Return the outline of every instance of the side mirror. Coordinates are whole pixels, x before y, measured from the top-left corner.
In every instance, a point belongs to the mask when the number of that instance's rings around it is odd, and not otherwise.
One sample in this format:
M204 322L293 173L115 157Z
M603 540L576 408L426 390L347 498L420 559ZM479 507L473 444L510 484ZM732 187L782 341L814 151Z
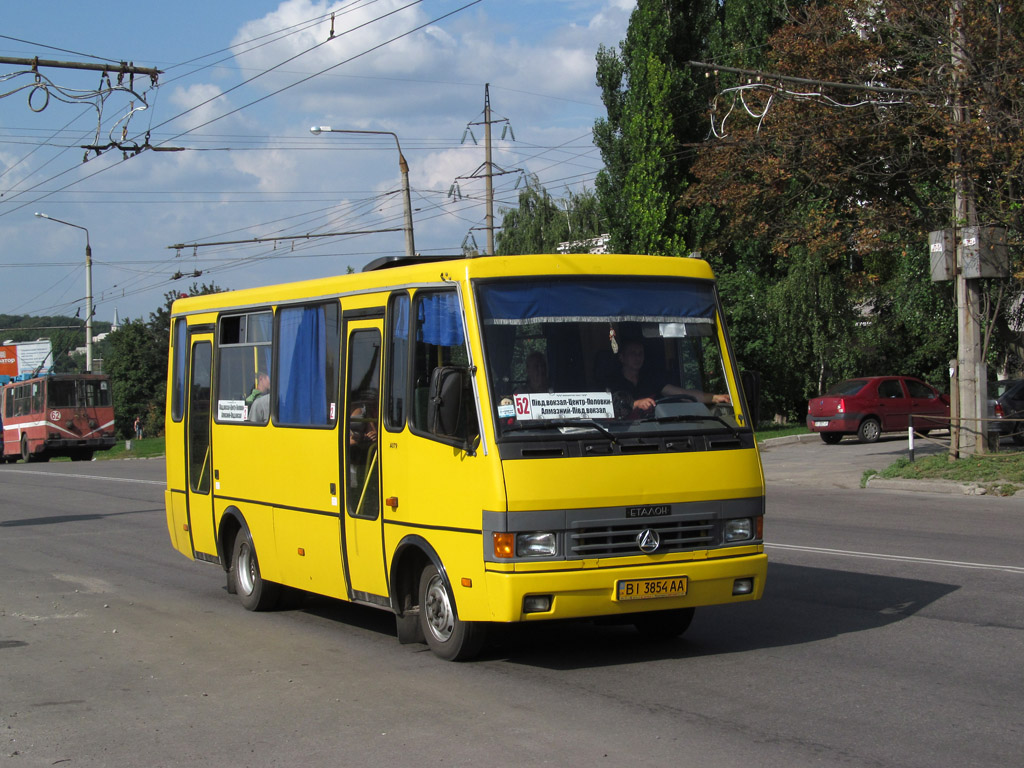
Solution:
M433 434L444 437L460 437L463 426L460 422L463 411L462 400L464 389L464 369L452 366L444 366L435 369L431 374L427 415L427 428Z
M746 405L746 412L750 428L756 430L757 426L760 422L760 397L761 381L759 372L751 371L741 371L740 378Z

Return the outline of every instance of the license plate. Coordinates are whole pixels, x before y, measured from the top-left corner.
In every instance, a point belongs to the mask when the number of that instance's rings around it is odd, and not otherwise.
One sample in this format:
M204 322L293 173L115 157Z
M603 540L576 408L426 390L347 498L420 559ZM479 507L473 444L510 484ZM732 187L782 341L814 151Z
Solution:
M687 576L669 578L625 580L617 581L617 601L631 600L661 598L685 596L687 591Z
M814 424L815 427L823 428L828 426L829 422L827 421L815 421Z

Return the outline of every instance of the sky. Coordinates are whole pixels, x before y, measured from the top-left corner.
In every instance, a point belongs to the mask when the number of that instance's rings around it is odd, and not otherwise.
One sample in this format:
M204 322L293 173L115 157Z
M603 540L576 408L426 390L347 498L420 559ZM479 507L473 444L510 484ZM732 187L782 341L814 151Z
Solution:
M121 62L161 70L155 87L146 75L105 82L100 72L40 66L38 81L28 65L0 62L0 314L85 316L85 245L92 247L94 320L148 319L170 292L186 292L194 282L235 289L358 271L371 260L405 253L398 145L408 162L416 252L460 255L464 244L485 248L485 86L490 97L495 225L503 209L514 206L527 173L555 196L590 187L603 163L590 134L595 120L606 116L595 81L595 55L600 45L615 47L624 38L634 0L184 0L159 5L118 0L56 0L47 4L6 3L0 37L0 57L82 63ZM396 135L310 133L311 125Z

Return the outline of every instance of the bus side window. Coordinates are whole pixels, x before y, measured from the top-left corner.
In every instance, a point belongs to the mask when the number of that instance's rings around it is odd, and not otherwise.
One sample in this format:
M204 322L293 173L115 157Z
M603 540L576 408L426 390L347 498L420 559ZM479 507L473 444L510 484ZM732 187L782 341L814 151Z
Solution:
M179 422L183 419L185 396L185 374L188 352L186 344L187 340L186 334L187 326L184 319L175 319L174 324L173 343L172 404L172 421Z
M387 373L384 416L386 425L389 430L400 431L404 426L407 415L407 406L409 375L409 296L403 293L395 295L391 300L388 312L388 356L386 368Z
M276 344L278 351L276 391L277 403L277 423L293 426L322 427L333 426L337 417L337 394L339 390L339 304L335 301L327 303L283 308L278 311L278 324Z
M218 421L245 421L243 405L250 406L257 393L257 373L270 374L271 369L273 342L273 313L269 310L246 314L221 317L219 325L218 346L217 407L214 412ZM228 404L234 404L234 408L227 408Z
M416 294L414 303L415 335L413 382L412 425L420 433L429 433L427 412L430 382L435 369L447 366L467 368L469 359L461 319L458 300L454 291L421 291ZM478 432L475 404L468 392L462 398L463 413L458 422L468 425L466 437L471 440Z

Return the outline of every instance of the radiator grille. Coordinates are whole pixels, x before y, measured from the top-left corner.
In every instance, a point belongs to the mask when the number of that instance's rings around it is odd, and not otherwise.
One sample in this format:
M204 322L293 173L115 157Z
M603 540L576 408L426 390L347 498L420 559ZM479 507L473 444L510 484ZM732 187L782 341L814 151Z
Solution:
M678 552L717 546L718 539L715 520L687 520L663 521L656 523L642 523L634 520L620 522L602 521L600 525L591 525L567 531L570 557L585 557L630 556L642 554L636 537L644 530L653 530L661 537L657 553Z

